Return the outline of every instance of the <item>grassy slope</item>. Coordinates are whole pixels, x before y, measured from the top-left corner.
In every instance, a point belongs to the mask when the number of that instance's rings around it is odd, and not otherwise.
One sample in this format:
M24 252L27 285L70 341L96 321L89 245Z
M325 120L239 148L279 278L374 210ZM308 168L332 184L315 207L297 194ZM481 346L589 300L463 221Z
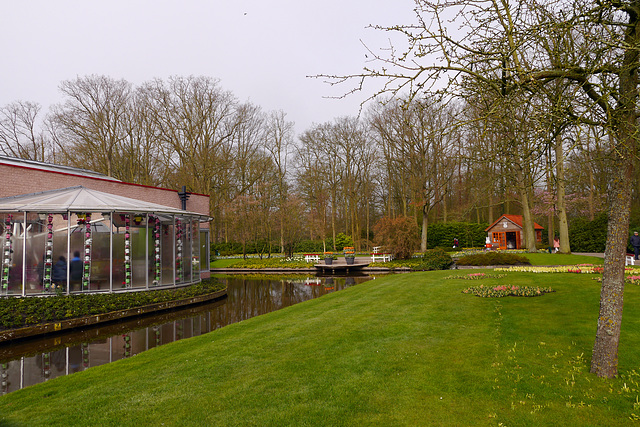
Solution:
M386 277L217 330L209 334L158 347L134 357L29 387L0 398L0 420L32 425L170 425L181 424L206 425L411 425L428 423L434 425L625 425L632 413L640 414L634 407L640 376L630 373L640 365L639 288L634 285L627 287L620 356L622 378L606 382L587 373L597 314L599 287L590 275L509 273L507 278L478 281L442 280L452 271L405 274ZM481 299L459 292L470 285L495 283L550 286L558 291L538 298Z

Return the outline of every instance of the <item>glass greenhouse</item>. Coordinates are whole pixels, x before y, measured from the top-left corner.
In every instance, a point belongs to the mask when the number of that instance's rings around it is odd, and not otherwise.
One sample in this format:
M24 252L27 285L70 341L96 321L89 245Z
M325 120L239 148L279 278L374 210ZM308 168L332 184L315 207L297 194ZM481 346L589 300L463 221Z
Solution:
M5 198L0 198L0 219L3 233L0 238L1 247L0 296L19 296L40 295L49 293L118 292L182 286L199 282L201 269L208 270L208 229L201 229L200 225L209 221L209 216L75 186L62 189Z

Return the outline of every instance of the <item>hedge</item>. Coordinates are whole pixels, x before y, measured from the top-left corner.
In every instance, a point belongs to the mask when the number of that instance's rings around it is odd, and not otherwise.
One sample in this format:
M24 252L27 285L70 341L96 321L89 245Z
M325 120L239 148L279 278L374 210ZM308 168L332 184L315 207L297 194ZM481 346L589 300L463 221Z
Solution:
M429 250L437 247L452 248L454 238L457 238L461 247L481 247L485 245L487 235L486 228L490 225L486 223L448 222L450 223L436 223L428 225L427 234L427 245Z
M225 285L213 278L203 280L201 283L182 288L174 289L123 293L99 294L87 294L63 296L52 296L40 298L32 297L0 297L0 330L16 328L43 323L70 319L128 309L158 303L189 298L214 292L224 289Z
M530 265L529 260L524 256L512 253L496 252L492 251L484 253L468 255L461 258L456 261L456 265L475 266L509 265L523 264Z

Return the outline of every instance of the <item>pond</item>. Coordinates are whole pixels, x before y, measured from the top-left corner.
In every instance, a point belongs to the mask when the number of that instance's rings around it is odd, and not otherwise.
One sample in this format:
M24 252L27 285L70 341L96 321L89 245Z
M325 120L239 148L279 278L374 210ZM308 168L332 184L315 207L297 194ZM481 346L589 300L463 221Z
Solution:
M178 310L167 311L112 323L80 329L59 334L4 344L0 344L0 394L5 394L35 384L135 355L152 348L178 340L204 334L227 325L340 290L376 278L368 275L337 277L319 277L312 275L283 276L279 275L262 276L227 276L221 279L227 284L228 297L223 300Z

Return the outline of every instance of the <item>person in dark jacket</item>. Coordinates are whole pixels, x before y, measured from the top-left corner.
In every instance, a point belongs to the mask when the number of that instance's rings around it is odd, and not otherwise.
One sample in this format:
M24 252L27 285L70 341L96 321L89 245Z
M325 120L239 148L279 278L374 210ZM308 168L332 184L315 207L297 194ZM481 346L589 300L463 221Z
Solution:
M75 251L72 259L70 263L70 281L71 285L80 284L82 280L83 274L83 263L80 257L80 251Z
M638 231L635 231L633 236L631 237L630 242L634 249L635 260L639 260L640 248L640 236L638 235Z
M52 271L52 281L56 289L60 287L63 289L66 287L67 271L67 265L65 256L60 256L58 260L54 265Z

